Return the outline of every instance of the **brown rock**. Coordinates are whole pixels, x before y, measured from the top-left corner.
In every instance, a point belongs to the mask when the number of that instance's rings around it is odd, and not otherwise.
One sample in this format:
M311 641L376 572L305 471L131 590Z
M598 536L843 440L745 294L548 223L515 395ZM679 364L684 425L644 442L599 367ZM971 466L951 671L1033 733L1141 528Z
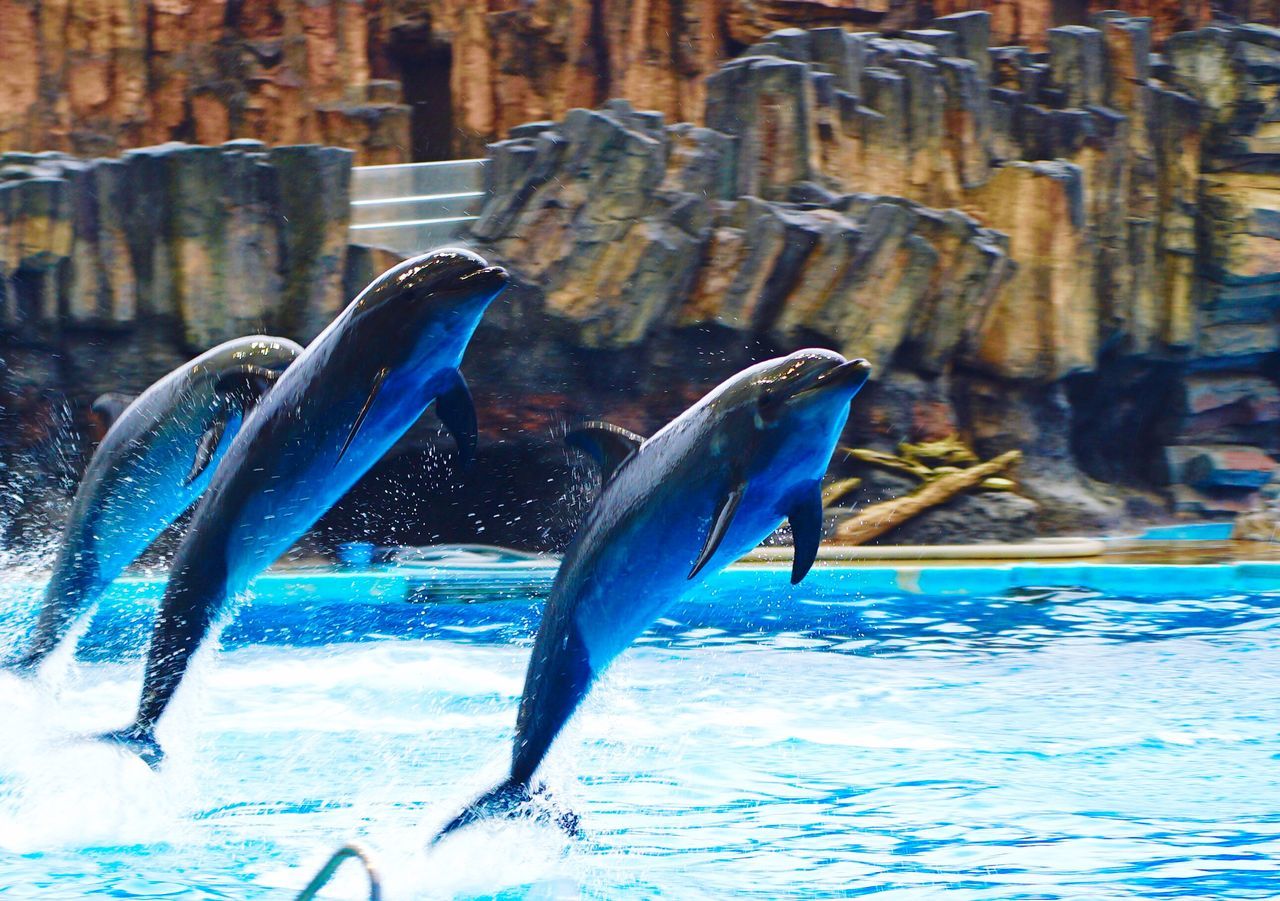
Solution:
M278 218L280 238L281 308L276 314L277 326L307 342L320 332L342 307L350 215L351 152L342 148L309 146L275 147L265 157L275 177L275 204L271 211Z
M7 99L0 115L0 151L17 148L56 148L82 153L117 153L130 146L185 138L216 144L230 137L253 137L276 143L317 138L321 106L362 100L370 80L366 5L356 0L265 0L228 6L225 0L191 3L180 0L104 0L88 4L10 0L0 7L0 93ZM390 130L405 138L404 115L391 114L377 129L348 128L341 137L368 140L368 157L382 161L398 146L394 161L404 160L408 143L387 140Z
M937 0L858 0L673 0L471 3L460 0L258 0L191 3L180 0L107 0L75 5L63 0L6 0L0 7L1 94L10 99L0 117L0 149L51 147L85 153L114 153L131 146L177 139L214 143L230 137L254 137L274 144L323 140L371 141L353 145L359 161L380 161L408 154L408 143L387 140L390 129L405 137L398 112L376 127L367 108L346 125L333 122L337 106L369 102L368 85L383 78L448 78L453 127L448 154L473 153L523 121L562 117L572 107L595 107L617 95L661 111L670 121L701 121L706 77L743 46L787 45L780 32L808 33L871 30L912 33L914 41L975 64L980 82L990 78L989 44L1022 44L1044 50L1051 26L1078 26L1110 6L1093 0L1069 12L1046 0ZM1178 31L1209 22L1209 0L1143 0L1125 6L1131 16L1153 16L1152 34L1157 45ZM804 62L796 47L806 43L816 62L832 63L833 36L824 48L807 38L794 41L781 55ZM1280 17L1268 5L1240 0L1241 20L1276 24ZM416 68L424 47L435 48L440 68ZM373 102L376 107L395 107L399 93ZM858 94L844 79L835 89Z
M749 57L729 64L707 80L707 127L738 137L737 150L738 193L770 198L782 197L791 183L812 178L816 171L817 130L814 115L814 96L809 67L802 63L769 57Z
M1008 378L1050 381L1094 366L1098 338L1096 300L1090 282L1093 247L1086 227L1081 169L1066 163L1013 163L999 170L987 184L973 193L970 210L979 221L1009 236L1008 254L1018 263L1017 271L996 300L979 329L970 362L988 371Z

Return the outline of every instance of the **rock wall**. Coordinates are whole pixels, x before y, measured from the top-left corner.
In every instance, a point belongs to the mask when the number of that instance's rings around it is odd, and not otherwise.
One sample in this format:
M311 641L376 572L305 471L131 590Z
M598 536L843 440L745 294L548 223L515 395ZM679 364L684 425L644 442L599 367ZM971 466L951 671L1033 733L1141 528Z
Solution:
M447 48L453 58L450 72L456 153L479 153L482 144L525 122L560 117L574 107L597 107L610 98L622 98L664 114L668 120L702 123L706 79L721 63L780 28L830 28L891 33L926 27L936 15L981 10L991 12L990 28L994 44L1026 44L1033 50L1046 50L1048 29L1057 25L1084 24L1092 14L1114 8L1153 18L1155 40L1210 22L1213 12L1209 0L1130 0L1123 2L1032 0L867 0L842 3L801 0L595 0L470 3L465 0L380 0L371 7L372 69L384 78L413 79L404 63L429 45ZM1227 11L1257 21L1280 22L1280 14L1269 4L1240 2Z
M785 350L814 340L873 360L882 382L912 385L897 422L911 423L921 402L993 453L1030 440L1034 486L1047 501L1100 513L1081 473L1148 486L1168 479L1178 508L1208 514L1249 504L1247 487L1266 480L1280 451L1280 232L1272 223L1280 198L1280 158L1274 123L1280 112L1280 31L1256 25L1206 28L1169 37L1164 55L1153 54L1152 22L1111 13L1048 33L1048 52L990 44L991 15L963 12L894 38L830 28L776 31L706 79L705 127L665 124L664 117L615 100L599 111L573 110L562 121L522 125L491 148L493 196L473 231L485 250L514 267L538 293L541 308L573 329L579 344L595 347L649 346L674 330L715 325Z
M127 148L179 140L215 145L231 138L256 138L272 144L320 142L355 148L361 163L401 162L408 146L408 108L400 103L400 87L370 78L366 4L357 0L202 0L190 3L159 0L108 0L87 4L56 0L0 0L0 150L61 151L88 156L116 154Z
M1280 448L1280 131L1280 31L1254 25L1206 28L1170 36L1156 55L1151 21L1111 15L1049 32L1046 51L990 44L991 16L961 12L893 38L830 27L772 32L704 80L699 126L619 101L516 127L490 150L491 195L471 238L479 250L513 267L520 281L487 316L466 363L480 411L482 445L476 476L459 481L430 416L327 520L328 535L386 540L491 540L550 547L570 532L582 482L556 438L568 422L601 415L648 434L727 374L762 357L816 342L873 359L878 374L856 405L847 441L881 449L959 431L984 458L1017 446L1027 455L1018 480L1037 507L1001 502L974 509L993 535L1121 527L1177 509L1202 515L1241 510L1272 475ZM228 335L267 329L305 340L395 256L347 244L349 151L235 142L217 147L169 145L86 162L59 155L8 155L0 172L0 465L0 512L67 492L93 436L87 405L102 390L137 390L191 354ZM866 471L858 504L910 487ZM15 490L13 478L36 473L50 489ZM921 524L921 536L946 532L942 521Z
M342 305L350 212L351 151L314 145L269 147L246 139L216 146L170 144L128 151L119 159L83 160L55 153L0 155L0 330L11 340L30 343L57 342L63 334L80 329L123 329L153 318L171 323L186 347L199 349L263 326L307 337L315 335Z
M61 518L43 508L61 503L75 483L98 431L88 409L94 397L108 391L138 392L182 361L226 338L262 331L290 334L308 340L345 304L351 150L310 146L266 147L258 142L240 141L213 147L172 144L126 152L120 159L83 160L54 153L0 155L0 544L8 526L45 535Z
M233 138L254 138L273 144L316 142L352 147L363 165L481 153L484 144L522 122L561 117L572 107L595 107L618 96L664 113L670 121L701 121L706 78L723 62L777 29L834 27L894 33L926 27L936 14L989 10L992 43L1045 50L1050 27L1086 23L1091 15L1112 7L1153 19L1153 40L1208 23L1216 12L1210 0L1071 0L863 0L841 3L816 0L533 0L203 0L197 4L163 0L111 0L79 5L62 0L0 0L0 150L55 150L93 156L177 139L211 145ZM1280 25L1276 4L1262 0L1219 0L1217 13Z
M740 188L734 143L722 133L686 125L664 126L659 118L617 100L601 111L574 110L559 126L535 126L538 134L493 145L494 194L472 231L497 258L513 263L523 278L540 289L546 311L572 324L580 345L603 348L641 344L674 329L714 325L793 343L813 334L882 368L902 356L933 375L948 370L954 358L971 355L992 304L1012 274L1006 238L956 210L938 211L900 198L865 194L834 195L812 184L795 184L794 203L762 199Z

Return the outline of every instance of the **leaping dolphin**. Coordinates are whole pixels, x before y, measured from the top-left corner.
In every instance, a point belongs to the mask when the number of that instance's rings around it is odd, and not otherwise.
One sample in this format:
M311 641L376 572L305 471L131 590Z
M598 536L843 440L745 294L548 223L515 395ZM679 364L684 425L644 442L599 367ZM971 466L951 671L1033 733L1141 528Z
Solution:
M822 521L821 482L848 416L850 401L867 380L871 366L829 351L811 348L749 367L719 386L647 441L616 427L597 423L569 436L569 442L595 455L604 470L605 484L559 567L532 651L519 712L509 777L473 802L438 833L433 843L457 828L485 817L511 815L533 795L532 780L551 744L602 671L671 604L754 547L788 518L794 535L793 584L803 579L817 557Z
M166 375L134 400L121 395L104 395L93 405L109 422L109 429L93 455L77 489L38 621L26 652L10 665L27 671L39 665L62 642L79 618L127 566L206 489L217 463L240 428L244 416L303 349L294 342L279 337L253 336L225 342Z
M464 352L488 305L507 284L507 272L466 251L447 249L409 259L375 279L307 348L248 419L226 455L177 552L151 640L139 709L132 725L105 737L125 744L154 766L163 758L153 731L186 672L190 659L228 599L243 591L252 577L268 566L353 486L435 401L437 413L453 434L465 464L475 451L476 423L471 397L459 369Z

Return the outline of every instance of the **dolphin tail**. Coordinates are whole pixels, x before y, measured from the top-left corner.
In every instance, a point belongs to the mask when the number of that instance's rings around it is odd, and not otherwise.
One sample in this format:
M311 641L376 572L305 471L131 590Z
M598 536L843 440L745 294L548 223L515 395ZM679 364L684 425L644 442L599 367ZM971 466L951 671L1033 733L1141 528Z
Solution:
M528 783L508 778L476 799L438 831L428 846L434 846L454 831L477 822L490 819L513 819L526 817L541 822L553 823L571 836L577 835L579 819L573 812L553 804L549 795L544 789L531 790Z
M136 723L126 728L105 733L96 737L101 741L115 744L135 754L153 769L157 769L164 758L164 752L156 739L152 728Z

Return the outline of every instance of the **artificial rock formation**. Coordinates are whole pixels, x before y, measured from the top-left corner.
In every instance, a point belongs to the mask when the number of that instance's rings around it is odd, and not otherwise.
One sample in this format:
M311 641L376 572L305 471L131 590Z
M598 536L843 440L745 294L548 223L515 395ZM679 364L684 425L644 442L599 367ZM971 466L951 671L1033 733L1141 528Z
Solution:
M617 101L603 111L574 110L561 126L531 126L530 135L494 145L494 194L472 232L544 293L546 311L576 325L580 343L594 347L632 345L675 328L712 325L773 336L784 344L812 334L883 367L901 351L926 371L941 372L956 355L966 355L999 288L1012 273L1002 237L956 211L941 212L893 197L831 194L811 184L797 183L790 202L740 194L733 143L712 129L664 125L659 117Z
M1121 340L1141 351L1181 349L1191 341L1191 291L1200 136L1195 102L1148 78L1149 22L1104 16L1094 28L1072 27L1052 30L1048 57L1041 60L1023 47L988 47L989 16L979 13L945 17L900 39L828 30L779 32L709 79L708 123L738 137L739 189L770 197L798 179L816 179L829 188L886 193L968 213L975 221L1006 234L1018 271L983 326L971 362L998 377L1047 381L1092 368L1100 345ZM786 120L775 121L774 110L785 110Z
M767 36L706 79L705 127L677 124L623 101L518 128L492 148L492 196L473 232L478 240L538 292L541 307L591 348L641 346L681 328L722 326L784 350L814 340L872 360L880 383L923 376L939 404L991 455L1029 436L1045 492L1087 495L1075 464L1104 478L1174 482L1179 507L1200 512L1247 507L1242 491L1266 480L1279 450L1280 236L1272 221L1280 204L1276 87L1280 82L1280 31L1256 25L1208 28L1171 36L1157 56L1150 21L1111 13L1048 32L1048 52L989 44L991 16L962 12L893 38L835 28L785 29ZM1209 476L1189 484L1159 449L1220 445L1238 446L1261 474Z
M400 88L370 78L367 43L368 9L360 0L272 0L268 2L121 0L79 5L61 0L2 0L0 8L0 150L61 151L84 155L116 154L123 149L178 140L215 144L243 136L278 145L320 141L355 148L362 163L401 162L408 146L408 108L400 104Z
M188 348L203 348L251 330L269 328L309 337L317 333L342 304L348 240L351 151L307 145L267 148L259 142L239 141L214 147L170 144L127 152L121 159L82 160L57 154L0 154L0 330L13 339L32 342L55 341L65 330L126 327L136 321L159 317L174 322Z
M896 34L929 27L933 16L987 10L992 44L1048 50L1051 27L1088 24L1089 17L1117 5L1129 16L1151 16L1153 40L1209 23L1215 10L1240 20L1280 24L1274 4L1257 0L1129 0L1122 2L1039 0L639 0L486 0L203 0L197 4L159 0L110 0L83 5L57 0L0 0L0 150L59 150L84 155L115 154L122 149L177 140L214 144L233 138L254 138L273 144L317 141L354 148L361 163L386 163L480 152L484 144L521 122L560 117L573 107L592 107L619 96L663 113L671 121L701 121L706 79L724 61L779 29L831 27Z
M1086 24L1092 15L1117 6L1132 16L1152 16L1155 40L1210 22L1213 11L1208 0L1134 0L1107 3L1089 0L1066 4L1050 0L861 0L850 2L819 0L591 0L471 3L459 0L380 0L371 5L372 69L382 77L403 79L408 87L422 58L446 52L452 57L448 72L458 151L474 149L523 122L561 117L572 107L597 107L610 98L623 98L660 112L670 121L702 122L705 81L724 61L782 28L835 29L897 33L928 27L936 15L990 11L989 30L995 45L1023 44L1035 51L1046 50L1050 27ZM1254 21L1278 23L1276 11L1265 4L1240 2L1222 11Z

